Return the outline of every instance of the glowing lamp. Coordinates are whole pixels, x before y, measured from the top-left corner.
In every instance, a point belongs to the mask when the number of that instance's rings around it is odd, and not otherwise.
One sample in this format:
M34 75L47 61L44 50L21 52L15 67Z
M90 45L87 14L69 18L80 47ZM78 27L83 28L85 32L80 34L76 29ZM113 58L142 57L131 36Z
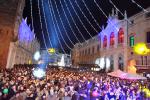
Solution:
M140 55L145 55L149 53L150 51L147 47L145 43L139 43L135 45L133 49L134 49L134 52Z
M34 55L34 60L38 61L40 58L40 52L38 51L36 51Z
M54 48L50 48L46 51L49 51L47 52L51 54L55 53L55 49Z
M39 68L40 69L37 69L33 70L33 75L38 78L41 78L45 76L45 71L44 70Z

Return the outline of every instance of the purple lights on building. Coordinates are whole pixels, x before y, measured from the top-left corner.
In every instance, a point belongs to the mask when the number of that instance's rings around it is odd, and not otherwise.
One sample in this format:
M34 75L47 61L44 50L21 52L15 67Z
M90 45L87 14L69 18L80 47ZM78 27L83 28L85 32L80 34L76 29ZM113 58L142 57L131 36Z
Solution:
M33 29L31 32L30 26L27 25L27 18L24 20L23 18L22 21L19 27L19 32L18 36L20 44L21 43L30 44L34 38L35 37Z

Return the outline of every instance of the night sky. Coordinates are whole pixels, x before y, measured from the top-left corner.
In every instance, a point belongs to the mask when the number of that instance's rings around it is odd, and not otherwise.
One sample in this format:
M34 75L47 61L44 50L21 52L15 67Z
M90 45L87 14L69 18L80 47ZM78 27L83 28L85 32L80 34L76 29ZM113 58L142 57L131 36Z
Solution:
M68 48L73 48L73 45L79 41L82 42L96 35L101 31L99 27L100 25L102 28L102 25L106 26L107 25L106 20L107 22L107 19L99 9L95 2L94 1L98 2L97 3L107 15L111 14L111 9L115 7L108 1L110 0L51 0L26 0L26 4L24 9L23 18L27 17L28 19L28 24L32 23L31 19L32 19L33 20L34 28L36 35L41 44L41 48L48 48L52 47L57 48L60 52L64 52L69 53L70 49ZM133 0L112 0L111 0L115 5L123 14L126 9L127 13L128 17L129 17L143 10L131 1ZM134 0L135 1L144 8L150 7L150 0ZM32 1L32 7L33 17L31 18L31 1ZM118 18L122 19L123 17L120 13ZM39 9L37 8L40 8L40 17L39 14ZM94 16L94 20L91 15L91 14ZM41 22L42 24L42 29L41 26ZM89 13L90 10L91 13ZM43 35L42 33L43 30ZM45 43L44 41L45 38Z

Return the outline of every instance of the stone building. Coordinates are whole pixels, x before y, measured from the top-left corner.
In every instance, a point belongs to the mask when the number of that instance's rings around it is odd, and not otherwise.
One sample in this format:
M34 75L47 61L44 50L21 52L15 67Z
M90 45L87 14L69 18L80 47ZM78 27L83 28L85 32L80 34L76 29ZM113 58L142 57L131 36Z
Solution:
M133 46L138 43L142 42L146 43L150 49L150 8L147 8L148 13L143 11L127 19L127 15L125 11L124 15L124 19L120 20L118 17L118 13L116 9L116 11L112 10L112 14L109 16L106 27L102 26L102 31L96 36L92 38L81 44L77 43L73 49L72 52L72 61L73 65L78 66L85 63L88 64L97 64L103 69L104 67L107 71L111 71L115 70L120 69L120 70L129 71L129 63L134 60L137 66L138 65L145 64L150 65L150 57L149 55L144 57L143 62L142 64L141 61L141 56L134 53L133 50Z
M40 44L36 37L35 38L35 34L33 30L31 30L30 26L27 25L27 18L24 20L23 18L22 21L19 26L18 31L18 40L15 42L11 42L9 48L9 52L8 56L6 69L7 68L12 68L14 64L35 64L38 62L34 61L33 56L35 52L40 50Z
M17 39L18 32L18 28L20 24L22 19L22 15L25 3L25 0L0 0L0 68L5 68L7 63L8 55L9 50L10 42L15 42Z

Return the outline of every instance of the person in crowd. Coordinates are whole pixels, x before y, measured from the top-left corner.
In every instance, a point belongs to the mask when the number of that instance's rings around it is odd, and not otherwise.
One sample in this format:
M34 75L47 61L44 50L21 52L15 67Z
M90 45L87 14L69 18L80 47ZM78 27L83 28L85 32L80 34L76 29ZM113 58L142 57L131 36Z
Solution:
M128 80L120 79L108 76L104 73L97 73L90 71L79 71L75 69L67 68L60 69L57 67L48 67L46 70L46 74L44 77L40 78L35 77L32 72L35 67L36 66L30 65L16 65L18 66L14 66L14 68L10 69L6 69L0 70L0 100L149 100L150 98L150 85L147 80L140 82L142 81L136 80Z

